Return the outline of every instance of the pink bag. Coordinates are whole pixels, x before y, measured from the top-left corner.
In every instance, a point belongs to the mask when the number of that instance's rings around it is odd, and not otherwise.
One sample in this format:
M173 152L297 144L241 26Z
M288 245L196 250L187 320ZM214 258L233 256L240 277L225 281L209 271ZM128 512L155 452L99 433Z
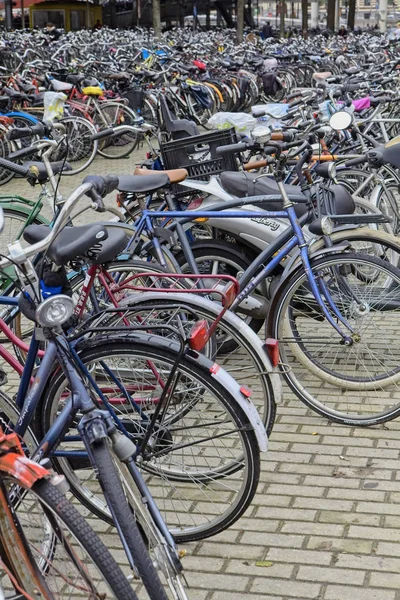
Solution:
M355 109L355 111L359 112L365 109L371 108L370 107L370 99L369 97L365 97L363 98L357 99L352 102L353 105Z

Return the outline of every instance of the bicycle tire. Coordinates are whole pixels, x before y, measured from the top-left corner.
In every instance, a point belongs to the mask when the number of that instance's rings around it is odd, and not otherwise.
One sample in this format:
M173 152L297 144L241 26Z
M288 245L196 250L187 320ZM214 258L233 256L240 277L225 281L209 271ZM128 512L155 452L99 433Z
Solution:
M333 268L342 270L347 276L346 285L350 285L349 281L352 276L356 284L351 289L352 294L346 309L343 287L339 290L342 295L332 298L341 301L340 309L352 326L358 320L353 344L348 347L343 344L340 337L326 321L305 285L306 275L302 266L295 270L278 288L272 301L267 326L267 334L280 340L280 349L284 378L294 393L311 409L333 421L345 424L366 426L387 422L400 414L400 368L394 356L393 325L388 323L389 331L382 329L374 335L362 320L377 318L382 313L390 319L396 319L397 310L385 310L385 301L395 304L396 292L400 283L400 271L380 259L367 255L348 253L333 254L311 261L312 270L322 277L324 272L331 276ZM385 287L381 288L368 282L362 287L363 281L357 274L356 264L378 271L383 274ZM391 366L387 373L374 375L362 369L385 366L381 361L382 351L380 347L387 339L390 346L386 360ZM369 298L369 303L365 302L362 313L357 310L363 289ZM371 362L357 355L357 348L360 353L364 352ZM355 374L350 370L354 364ZM369 336L366 343L362 338ZM336 372L341 367L341 373Z
M128 157L137 146L139 139L139 134L128 131L122 133L116 138L110 138L100 142L97 152L100 156L110 159L118 159ZM107 126L100 117L96 115L95 122L102 128L110 128L122 125L135 125L136 114L128 107L116 102L105 102L99 105L105 119ZM106 109L115 110L115 114L110 116L105 113ZM124 145L118 146L118 140L124 140Z
M95 461L96 468L98 472L98 476L108 502L111 504L113 513L118 523L134 562L134 564L147 591L151 600L168 600L165 592L156 570L153 564L141 534L134 519L123 489L116 466L113 459L107 442L94 443L91 448Z
M63 143L63 147L68 163L72 166L72 170L64 170L62 173L63 176L71 176L80 173L90 166L94 159L98 150L98 140L90 140L90 136L96 133L97 131L93 124L88 120L82 117L72 116L62 117L59 122L66 127L66 132L68 137L68 141ZM71 146L71 139L73 139L75 144L73 148ZM82 160L84 164L79 164ZM63 156L59 160L65 157Z
M227 528L239 518L248 507L256 491L260 473L260 457L256 437L247 417L226 388L213 377L210 371L213 363L202 357L185 356L179 364L179 373L183 379L174 396L178 402L182 402L179 395L189 403L195 401L191 413L184 414L178 422L173 422L174 412L168 414L169 423L174 432L176 450L173 444L167 453L159 459L151 457L140 463L141 470L146 473L148 484L156 500L160 498L159 507L175 539L180 542L198 540L215 534ZM82 361L94 371L93 362L107 359L123 366L123 357L139 361L139 371L141 379L140 365L149 359L160 368L169 370L176 359L176 343L157 336L145 336L140 337L116 338L104 341L102 345L98 339L80 355ZM65 474L71 486L71 490L83 504L103 519L110 520L102 499L91 490L91 471L86 483L81 479L88 476L88 471L78 472L71 467L67 459L54 457L56 469ZM43 398L41 409L41 423L44 432L52 424L58 412L65 387L65 378L60 372L52 378ZM177 486L177 481L187 486L193 499L193 491L199 490L202 503L190 501L191 511L188 516L186 488ZM135 414L127 407L124 413L118 413L121 420L131 414L131 421L125 421L125 426L133 429ZM211 423L214 429L212 437L201 438L203 420L208 437ZM194 435L200 436L201 444L195 440L184 449L178 444L190 441ZM196 430L186 429L194 418L198 418ZM220 500L228 484L230 491L229 499ZM168 498L172 508L168 511L163 505L163 498ZM126 361L125 371L132 372L132 365ZM213 490L207 490L205 483L213 483ZM215 441L219 433L225 434L223 438L218 437L219 446ZM152 388L157 397L159 388ZM165 440L170 439L169 435L166 429ZM218 503L219 514L214 514ZM142 405L147 406L144 398Z
M63 563L73 556L78 563L77 569L82 569L83 565L76 549L76 542L83 548L112 593L116 600L137 600L137 596L127 579L107 548L83 517L52 482L48 480L39 480L30 488L26 488L17 480L9 476L4 476L1 481L10 483L15 499L16 485L24 491L17 498L22 498L14 509L14 514L23 533L24 544L29 548L29 532L37 534L32 524L33 518L37 516L37 511L27 513L27 519L31 524L21 525L20 521L23 516L23 501L28 496L32 495L38 498L45 515L45 520L55 532L52 552L45 555L41 552L36 551L37 540L35 535L33 550L29 553L45 584L50 590L52 598L61 600L68 591L64 589L58 593L53 587L57 585L56 579L61 567L61 559L57 555L57 551L64 550L64 546L70 544L64 532L60 533L60 522L65 526L65 530L73 535L75 554L66 550L62 556ZM94 600L104 598L104 584L100 582L101 591L97 591ZM77 588L74 597L81 598L87 598L85 591ZM57 561L56 576L52 576L51 565L52 560ZM70 560L68 566L69 581L72 581L71 566L76 562ZM85 564L85 577L92 579L89 570ZM55 541L62 534L62 541ZM55 531L52 523L57 527ZM49 540L44 540L47 545Z

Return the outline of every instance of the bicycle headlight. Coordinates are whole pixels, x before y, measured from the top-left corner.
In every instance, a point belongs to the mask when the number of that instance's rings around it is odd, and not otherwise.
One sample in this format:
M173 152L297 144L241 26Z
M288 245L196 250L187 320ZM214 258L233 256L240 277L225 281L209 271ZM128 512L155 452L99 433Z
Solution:
M74 311L74 303L71 297L61 294L59 295L51 296L45 300L36 308L35 315L35 320L44 327L55 327L63 324L71 317Z
M333 161L328 163L328 174L330 179L335 179L336 177L337 172L336 169L336 165Z
M321 228L324 235L331 235L334 229L334 224L333 220L329 217L328 216L324 216L321 220Z

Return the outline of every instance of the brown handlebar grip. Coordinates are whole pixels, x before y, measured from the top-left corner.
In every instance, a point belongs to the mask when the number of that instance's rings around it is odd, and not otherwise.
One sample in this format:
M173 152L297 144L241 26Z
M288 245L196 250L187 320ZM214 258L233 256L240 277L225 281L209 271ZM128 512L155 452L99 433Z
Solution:
M264 159L262 159L262 160L250 162L244 165L244 170L248 171L254 169L258 169L267 166L268 162Z
M271 134L271 138L269 138L273 141L283 141L284 137L282 132L276 132Z
M341 157L337 155L328 154L330 155L322 155L312 156L311 159L312 162L334 161Z

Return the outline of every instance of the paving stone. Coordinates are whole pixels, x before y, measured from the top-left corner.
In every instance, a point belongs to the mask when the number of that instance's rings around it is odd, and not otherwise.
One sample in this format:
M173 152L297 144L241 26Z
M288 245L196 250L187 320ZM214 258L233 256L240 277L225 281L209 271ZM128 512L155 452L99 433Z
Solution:
M321 567L313 565L313 566L300 566L297 576L297 579L306 580L323 583L329 582L330 583L335 583L339 580L343 583L355 585L363 585L365 578L365 572L342 568L341 569L335 568Z
M328 585L325 594L325 600L354 600L359 598L363 600L395 600L395 591L384 590L380 589L362 588L362 589L352 586Z

